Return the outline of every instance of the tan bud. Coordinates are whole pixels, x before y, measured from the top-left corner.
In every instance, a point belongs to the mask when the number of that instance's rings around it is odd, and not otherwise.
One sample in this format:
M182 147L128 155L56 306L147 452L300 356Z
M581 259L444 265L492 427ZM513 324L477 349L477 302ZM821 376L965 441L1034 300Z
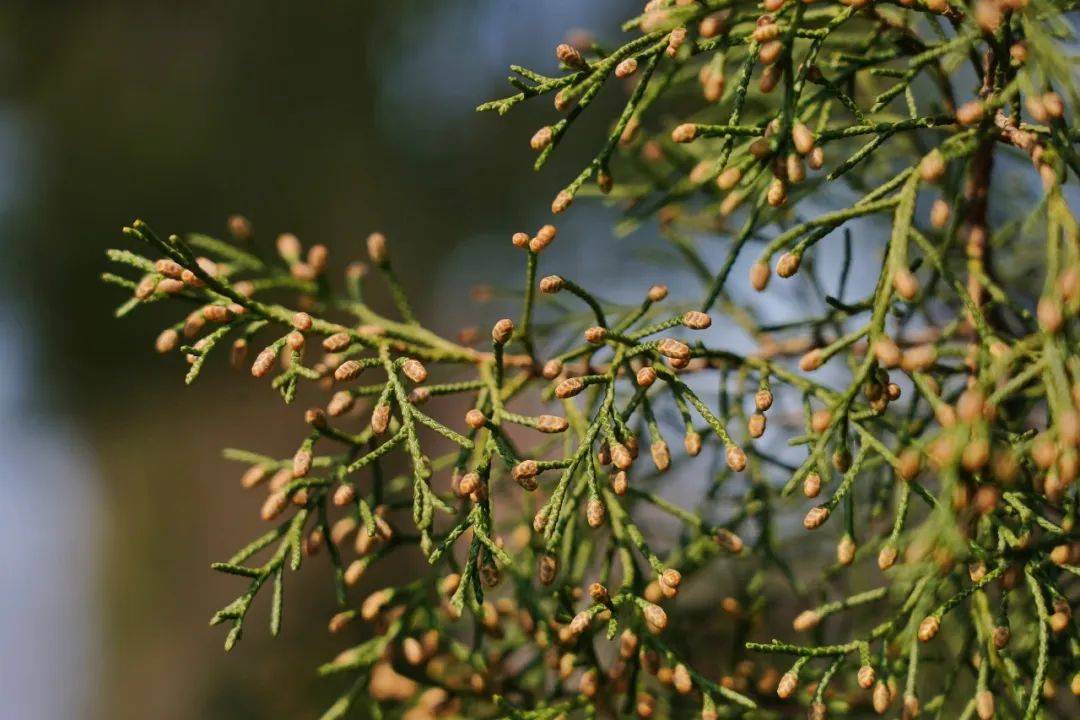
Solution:
M650 366L644 366L636 372L636 381L637 385L643 388L648 388L657 380L657 374L654 368Z
M670 57L675 57L679 49L685 41L687 35L687 31L686 27L680 26L671 30L668 37L668 46L665 52Z
M548 147L551 143L554 135L553 130L550 126L544 126L536 131L530 140L530 147L535 151L541 151ZM526 245L528 240L526 235Z
M596 696L599 690L599 683L598 674L595 668L592 668L583 673L579 681L579 690L581 694L588 698L592 698Z
M663 301L668 295L668 289L666 285L658 284L650 287L647 293L647 297L650 302L654 303Z
M568 421L561 417L552 415L540 415L537 419L537 430L546 433L559 433L565 431L568 427Z
M829 409L823 408L812 413L810 422L811 430L815 433L821 433L827 430L832 421L832 414Z
M247 490L261 483L267 476L267 472L265 468L259 465L253 465L247 469L241 478L241 486Z
M510 319L504 318L496 322L492 330L492 336L493 342L502 345L507 343L510 339L514 330L514 324Z
M627 629L622 632L619 641L619 656L626 659L632 658L636 654L639 644L639 637L632 631Z
M166 353L172 351L178 346L180 338L179 334L175 329L169 328L160 333L155 342L155 348L158 353Z
M793 184L801 183L806 178L806 173L802 158L797 153L789 153L786 159L785 169L788 181Z
M375 592L370 595L362 602L360 614L364 620L370 621L379 615L384 607L389 603L392 598L392 591L388 589L383 589Z
M667 443L662 440L651 443L650 449L650 453L654 464L659 472L666 471L670 465L670 454Z
M232 318L232 312L223 305L207 305L203 310L203 316L209 321L213 323L228 323Z
M792 141L798 153L802 155L807 155L814 149L815 143L815 139L811 130L803 122L795 122L792 128Z
M946 164L943 155L936 149L927 154L921 161L919 169L922 180L929 183L934 183L941 179L944 175L946 170Z
M553 583L558 570L558 561L554 556L545 554L540 557L538 563L538 575L540 582L544 585L549 585Z
M559 214L565 211L573 202L573 195L564 190L557 194L551 205L551 211L555 214Z
M672 679L673 685L677 692L684 695L688 694L693 691L693 681L687 667L683 663L678 663L674 669Z
M303 334L298 331L291 331L286 337L286 343L291 350L298 351L303 349L305 345L305 338Z
M895 545L887 544L880 550L877 561L880 570L885 571L892 567L895 563L898 557L898 550Z
M536 236L529 240L529 248L532 252L537 253L541 251L551 244L557 234L557 230L555 226L550 224L546 224L537 231Z
M556 275L550 275L540 279L539 288L542 293L549 294L553 294L559 292L563 287L564 283L562 278Z
M684 448L687 454L692 457L696 457L701 452L702 446L701 436L697 433L693 431L688 431L684 437Z
M621 443L616 443L610 447L612 463L620 470L627 470L633 465L633 456L629 448L625 445Z
M590 527L595 528L601 527L605 523L606 515L605 507L601 501L596 499L590 499L586 505L586 518Z
M259 378L264 377L271 369L277 357L277 351L272 348L267 348L260 352L253 364L251 370L253 376Z
M467 497L478 491L482 485L481 479L478 473L470 472L463 475L459 478L457 483L456 494L462 497Z
M909 301L914 299L918 292L919 288L919 282L913 273L906 269L902 268L894 272L893 281L893 286L897 293L904 299Z
M541 375L546 379L551 380L555 378L563 372L563 364L561 360L553 359L545 363L542 369Z
M892 695L887 684L883 681L878 681L875 686L872 695L872 705L875 711L879 714L883 714L887 711L892 699Z
M776 694L782 699L788 699L795 693L798 687L798 676L791 672L786 672L781 678L777 686Z
M766 429L766 416L760 413L753 413L748 420L748 432L751 437L755 439L762 437Z
M764 43L779 37L780 33L780 29L778 25L772 22L757 25L754 29L752 36L757 43Z
M1062 98L1057 92L1048 92L1043 95L1041 99L1047 115L1050 119L1059 120L1064 116L1065 108Z
M763 261L758 261L753 264L750 269L750 278L751 286L757 291L763 291L767 285L770 277L771 272L768 263Z
M305 422L313 427L321 430L327 427L326 413L320 408L311 408L305 411Z
M789 252L783 254L777 262L776 271L777 275L783 278L789 278L796 274L799 268L801 261L801 255Z
M951 209L947 202L942 199L938 198L934 202L931 208L930 217L931 224L934 228L941 229L945 227L949 220L951 215Z
M324 339L322 344L324 349L329 352L339 352L345 349L351 344L352 338L347 332L340 332L330 335Z
M385 266L389 261L389 250L387 238L381 233L377 232L373 232L366 238L366 247L371 262L378 266Z
M584 334L584 338L588 343L598 345L604 343L609 333L606 328L599 326L594 326L587 329Z
M874 343L874 350L875 356L879 364L887 368L894 368L900 365L902 358L902 354L898 345L890 337L883 336Z
M414 383L422 383L427 379L428 373L423 364L414 359L407 359L402 365L402 373Z
M932 615L926 617L920 624L918 630L918 639L923 642L927 642L934 638L939 631L941 623L940 619Z
M649 630L655 634L662 632L668 626L668 618L666 612L658 605L649 602L644 608L643 613L646 624Z
M314 270L316 274L321 273L325 270L328 260L329 252L327 247L321 244L317 244L309 248L307 256L307 265Z
M744 547L744 542L738 535L731 531L723 528L715 530L714 539L720 547L733 554L737 554L741 553Z
M685 123L676 127L672 132L671 137L674 142L679 143L688 143L693 141L697 135L697 126L692 123Z
M337 633L344 629L352 620L355 616L354 611L343 611L332 616L328 624L328 629L330 633Z
M992 640L995 647L1000 650L1004 648L1009 644L1011 637L1011 630L1006 626L995 626L992 632Z
M783 42L776 40L772 40L763 44L759 52L759 59L763 65L770 65L776 62L782 55L784 48Z
M557 385L555 391L555 396L560 399L567 399L575 396L584 390L585 384L580 378L572 377L564 380Z
M354 397L347 391L339 391L333 395L327 407L328 414L334 417L342 415L350 410L354 404Z
M523 479L532 478L536 477L540 471L536 460L524 460L515 465L512 471L512 477L519 481Z
M684 343L678 340L671 338L667 338L660 341L657 350L661 355L676 360L685 360L690 358L691 352L689 347Z
M726 169L717 176L716 183L720 190L727 191L735 187L738 183L742 176L741 169L734 167Z
M227 229L230 235L235 239L239 241L246 241L251 239L253 235L253 228L251 222L245 216L238 214L234 214L229 217L227 221Z
M687 311L682 318L682 324L690 329L701 330L710 327L712 323L710 316L704 312L694 311Z
M334 374L335 379L342 382L354 379L363 371L364 365L360 362L356 360L347 360L336 368Z
M856 546L854 541L850 536L845 534L841 539L837 546L837 560L840 565L844 566L848 566L853 563L856 551Z
M973 100L964 104L957 109L956 114L957 121L963 125L972 125L981 122L985 113L985 107L981 101Z
M620 62L615 69L615 76L618 78L624 78L633 74L638 69L638 62L636 58L630 57Z
M487 419L484 413L478 409L474 408L468 411L465 416L465 423L471 428L477 430L485 426Z
M161 258L155 262L154 269L159 273L167 277L177 279L181 277L184 268L173 260L166 258Z
M300 478L306 476L311 469L312 461L312 454L310 450L306 448L301 448L294 454L292 465L292 473L294 478Z
M799 367L803 372L810 372L819 368L825 362L824 354L820 348L816 348L806 353L800 358Z
M932 345L921 345L905 350L902 355L900 367L907 372L919 372L928 370L937 362L937 349Z
M811 509L804 518L803 525L808 530L812 530L820 527L829 517L830 511L827 507L819 506Z
M793 622L793 629L799 632L804 632L816 628L820 622L821 618L818 612L814 610L805 610L796 617Z
M921 467L921 454L914 448L906 448L899 456L899 463L897 467L897 473L902 480L909 481L918 475Z
M302 249L301 243L294 233L281 233L276 240L276 248L279 255L287 262L291 264L299 259Z
M288 499L284 492L274 492L265 499L260 511L260 516L264 521L268 521L272 520L282 513L287 506Z
M391 415L391 409L389 405L379 404L374 407L371 418L371 428L376 435L382 435L388 428Z
M335 506L340 507L348 505L354 501L356 497L356 492L354 486L350 483L341 483L335 490L332 496L332 502Z
M747 464L747 460L745 452L737 446L730 446L726 452L726 461L729 468L736 472L740 472L744 470Z
M302 332L310 330L313 324L313 319L307 312L296 312L291 319L291 323L293 327Z
M778 207L784 204L787 198L787 188L785 182L779 178L773 178L767 190L767 194L766 199L770 206L774 207Z
M564 43L557 46L555 52L556 58L562 63L570 67L575 68L582 67L585 63L581 54L574 46Z
M612 487L613 491L618 495L621 496L625 494L628 488L628 478L626 472L620 471L614 474L611 479Z
M1061 305L1057 299L1047 296L1043 296L1039 301L1037 305L1037 316L1040 327L1044 332L1051 334L1059 332L1064 324L1064 317L1062 311Z

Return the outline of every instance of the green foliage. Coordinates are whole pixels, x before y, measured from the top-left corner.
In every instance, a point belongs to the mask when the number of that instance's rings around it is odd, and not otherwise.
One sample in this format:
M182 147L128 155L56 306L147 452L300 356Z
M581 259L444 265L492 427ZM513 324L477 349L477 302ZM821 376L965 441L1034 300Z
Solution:
M325 545L341 607L329 629L343 634L357 616L376 632L319 670L353 680L324 718L361 709L375 717L790 717L862 717L899 708L904 717L1068 717L1078 713L1080 636L1071 615L1080 569L1076 477L1080 469L1080 229L1068 201L1080 172L1070 109L1078 103L1067 2L764 3L654 0L623 28L631 38L613 47L592 40L558 46L559 75L512 67L514 95L479 106L503 114L548 94L561 116L532 136L538 169L613 78L626 82L627 99L597 152L551 203L557 214L582 195L602 194L627 209L619 230L656 233L675 249L701 287L693 304L654 285L636 308L606 304L588 289L608 281L605 266L536 279L555 227L512 236L526 256L521 319L496 322L489 343L445 339L420 325L393 270L386 238L368 237L368 258L390 290L399 319L381 316L364 301L367 266L349 265L341 293L326 276L326 249L280 236L278 264L249 252L250 224L232 220L233 244L199 235L161 239L139 221L126 230L157 257L110 250L110 259L139 273L140 279L104 278L134 293L117 314L163 299L194 303L197 309L158 337L158 350L187 353L190 383L226 336L236 365L259 338L252 374L264 378L283 361L271 383L289 403L304 382L333 393L325 409L307 410L309 429L291 459L230 450L226 456L247 465L243 486L268 488L261 515L277 526L213 569L246 579L247 590L212 619L233 624L225 648L235 644L254 596L271 581L273 634L283 621L283 577ZM429 561L403 584L370 591L358 606L349 597L371 564L399 562L417 550ZM782 322L730 278L743 266L752 288L796 313ZM697 477L690 502L674 500L671 476ZM873 287L856 297L851 271L866 268ZM715 264L708 238L720 238L727 254ZM821 540L836 544L835 563L819 553ZM671 433L683 436L684 452L671 452ZM647 441L653 468L637 457Z

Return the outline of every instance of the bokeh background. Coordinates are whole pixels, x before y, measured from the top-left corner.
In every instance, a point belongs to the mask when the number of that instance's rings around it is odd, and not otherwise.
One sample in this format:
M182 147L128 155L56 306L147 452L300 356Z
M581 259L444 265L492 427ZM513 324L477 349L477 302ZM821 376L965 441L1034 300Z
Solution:
M260 1L192 2L5 0L0 9L0 464L0 717L21 720L84 718L223 718L310 717L334 695L312 668L338 650L322 630L332 601L325 575L314 569L292 584L283 636L271 642L258 616L233 654L222 653L222 629L206 627L210 614L238 592L237 581L208 570L258 531L257 508L237 485L237 468L220 459L222 445L272 450L293 441L301 423L296 408L283 409L267 389L216 364L193 389L184 389L182 360L154 356L152 340L174 313L155 306L119 322L110 315L123 294L99 281L108 247L124 246L119 229L139 216L163 232L199 231L221 235L230 212L250 216L263 243L288 230L308 242L326 242L338 263L360 253L364 236L375 228L389 234L414 301L435 327L450 331L466 323L491 324L499 309L469 300L473 283L516 274L520 257L506 240L515 229L533 229L546 220L548 201L574 171L566 151L537 176L527 141L550 107L499 118L472 112L477 103L505 91L506 66L515 61L554 71L553 48L573 26L614 29L629 5L615 0ZM605 210L581 204L562 224L557 263L609 262L616 245ZM601 128L587 118L568 146L596 147Z

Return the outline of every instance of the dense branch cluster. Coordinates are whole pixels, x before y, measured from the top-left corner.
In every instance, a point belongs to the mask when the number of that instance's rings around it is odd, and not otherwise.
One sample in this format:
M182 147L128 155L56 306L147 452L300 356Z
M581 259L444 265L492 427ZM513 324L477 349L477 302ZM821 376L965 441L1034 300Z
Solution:
M1070 111L1078 103L1064 2L1005 0L829 3L653 0L623 27L631 39L615 47L582 36L557 47L558 75L513 67L515 95L479 107L504 113L531 99L550 95L560 118L532 135L540 167L607 84L627 97L600 150L551 203L559 214L581 195L603 194L627 209L623 228L658 232L701 284L696 302L653 285L637 307L616 306L590 291L602 271L540 276L541 257L558 235L553 225L511 236L526 261L521 315L494 323L489 339L474 332L449 340L420 325L393 268L385 236L367 237L368 263L348 266L341 289L327 277L327 249L281 234L274 260L260 255L246 219L230 220L231 243L196 234L161 238L140 221L125 230L152 254L110 251L111 259L136 269L138 278L105 277L133 292L118 314L160 300L191 303L192 312L158 336L157 349L185 353L192 382L218 345L291 402L303 382L329 394L323 407L306 410L308 432L288 458L229 449L226 456L246 465L242 486L266 489L260 514L273 528L214 569L247 579L247 589L212 619L231 625L225 647L235 644L257 592L270 585L272 633L282 622L284 576L322 548L332 561L339 611L329 631L368 637L319 669L352 683L323 717L515 717L866 717L874 712L938 718L1075 717L1080 686L1080 634L1071 616L1080 564L1076 478L1080 468L1080 227L1067 202L1080 172ZM781 304L802 297L796 320L769 323L766 306L729 279L737 264L749 273L748 286ZM423 555L400 586L369 588L366 569ZM375 272L390 290L395 318L373 311L363 292ZM851 272L865 268L867 293L853 298ZM835 562L815 550L821 536L835 544Z

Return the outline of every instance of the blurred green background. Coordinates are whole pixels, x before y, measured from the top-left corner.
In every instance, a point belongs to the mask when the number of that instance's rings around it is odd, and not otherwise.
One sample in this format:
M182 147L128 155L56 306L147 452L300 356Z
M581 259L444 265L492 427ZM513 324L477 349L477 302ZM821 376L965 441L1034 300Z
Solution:
M259 530L256 502L238 488L238 468L221 461L219 448L226 445L273 451L294 442L301 425L298 408L282 408L265 387L215 365L194 388L184 389L182 359L155 357L152 339L176 312L155 306L119 322L110 316L123 294L100 283L105 247L125 246L119 228L139 216L163 232L199 231L221 235L230 212L250 216L263 243L288 230L307 242L326 242L338 267L361 252L363 238L375 228L389 234L415 303L440 330L492 322L498 310L469 303L469 285L518 268L509 234L544 223L550 199L574 171L568 152L541 175L532 174L528 139L550 107L499 118L472 112L477 103L505 91L506 66L515 61L554 71L553 46L574 26L609 28L632 7L614 0L482 0L310 2L8 2L0 4L0 357L0 483L5 499L0 537L0 718L313 718L337 688L314 677L313 667L340 649L323 631L333 597L319 562L291 586L283 637L271 642L258 616L233 654L222 653L222 629L206 627L211 613L238 593L237 579L213 575L207 564L227 556ZM603 210L580 207L562 225L563 234L589 237L598 253L612 234ZM600 139L586 124L575 141L592 148ZM557 251L570 260L586 251L569 242Z

